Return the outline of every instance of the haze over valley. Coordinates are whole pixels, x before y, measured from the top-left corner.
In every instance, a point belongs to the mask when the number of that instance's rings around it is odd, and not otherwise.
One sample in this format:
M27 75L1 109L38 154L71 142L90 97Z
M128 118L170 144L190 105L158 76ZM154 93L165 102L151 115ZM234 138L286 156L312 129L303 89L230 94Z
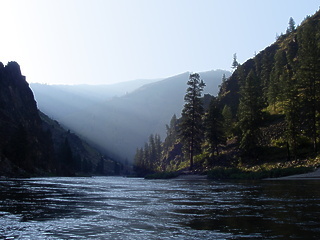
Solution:
M31 84L39 109L49 116L58 121L68 129L72 130L116 159L126 159L132 161L136 148L142 147L151 133L156 134L160 134L163 139L166 133L165 125L169 123L171 117L175 114L179 116L183 106L189 73L187 72L175 76L160 80L139 80L110 85L72 85L68 86L60 85ZM222 70L214 70L200 73L201 77L206 83L204 93L217 95L219 90L223 75L229 77L231 72Z

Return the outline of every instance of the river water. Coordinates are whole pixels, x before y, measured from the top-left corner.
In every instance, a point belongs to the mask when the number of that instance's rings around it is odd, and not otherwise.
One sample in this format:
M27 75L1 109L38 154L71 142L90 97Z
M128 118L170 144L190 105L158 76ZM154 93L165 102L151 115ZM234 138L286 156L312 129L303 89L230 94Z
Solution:
M319 239L320 233L320 181L269 181L247 182L196 180L147 180L134 178L112 177L94 177L90 178L43 178L4 180L0 181L0 239Z

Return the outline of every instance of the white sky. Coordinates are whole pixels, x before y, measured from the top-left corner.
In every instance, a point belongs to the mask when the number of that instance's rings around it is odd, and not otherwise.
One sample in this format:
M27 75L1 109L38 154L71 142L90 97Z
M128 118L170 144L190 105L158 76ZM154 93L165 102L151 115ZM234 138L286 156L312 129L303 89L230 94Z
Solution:
M290 16L299 24L308 15L314 14L319 8L320 4L319 0L133 0L0 0L0 61L5 64L9 61L16 61L20 64L22 72L27 77L27 81L54 84L104 84L135 79L167 77L188 71L196 72L217 69L230 70L233 54L237 53L239 63L243 62L275 41L275 35L286 31Z

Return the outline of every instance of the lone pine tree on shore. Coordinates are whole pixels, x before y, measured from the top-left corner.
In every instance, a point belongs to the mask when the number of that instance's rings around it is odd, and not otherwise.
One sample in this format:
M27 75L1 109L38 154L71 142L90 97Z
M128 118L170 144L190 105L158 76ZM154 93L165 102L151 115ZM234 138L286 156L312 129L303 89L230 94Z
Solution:
M185 150L189 156L190 164L190 171L193 167L193 159L195 154L201 152L201 143L203 140L203 123L202 118L204 110L202 104L201 97L203 89L205 86L205 84L198 73L194 73L189 75L189 80L187 83L188 86L185 97L184 96L185 103L184 107L182 111L182 115L180 127L180 134Z

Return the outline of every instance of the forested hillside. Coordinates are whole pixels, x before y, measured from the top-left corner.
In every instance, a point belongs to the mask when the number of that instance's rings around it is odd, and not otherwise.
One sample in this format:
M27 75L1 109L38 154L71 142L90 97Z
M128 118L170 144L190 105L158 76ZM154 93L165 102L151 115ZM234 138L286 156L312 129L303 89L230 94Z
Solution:
M319 152L320 112L320 12L318 11L315 15L306 17L304 21L297 27L291 17L286 33L278 37L276 42L242 64L235 64L235 69L231 77L223 80L218 97L211 97L211 104L203 110L192 101L193 113L198 112L202 116L196 126L194 117L190 119L190 113L185 115L178 119L174 116L167 128L167 136L164 142L160 144L162 150L157 150L158 154L156 159L152 157L155 151L153 134L144 148L138 149L135 158L137 172L141 174L160 171L174 171L188 168L197 169L208 169L218 166L239 166L239 164L253 165L269 162L276 162L281 165L289 162L316 158ZM193 94L200 90L200 94L192 96L199 100L202 92L200 77L196 82L192 81L193 77L190 75L188 86L194 89ZM185 97L185 106L183 111L187 113L190 106L190 97L188 92ZM192 144L191 137L198 139L197 144ZM210 97L206 96L203 101L207 102ZM193 129L188 132L187 128Z

